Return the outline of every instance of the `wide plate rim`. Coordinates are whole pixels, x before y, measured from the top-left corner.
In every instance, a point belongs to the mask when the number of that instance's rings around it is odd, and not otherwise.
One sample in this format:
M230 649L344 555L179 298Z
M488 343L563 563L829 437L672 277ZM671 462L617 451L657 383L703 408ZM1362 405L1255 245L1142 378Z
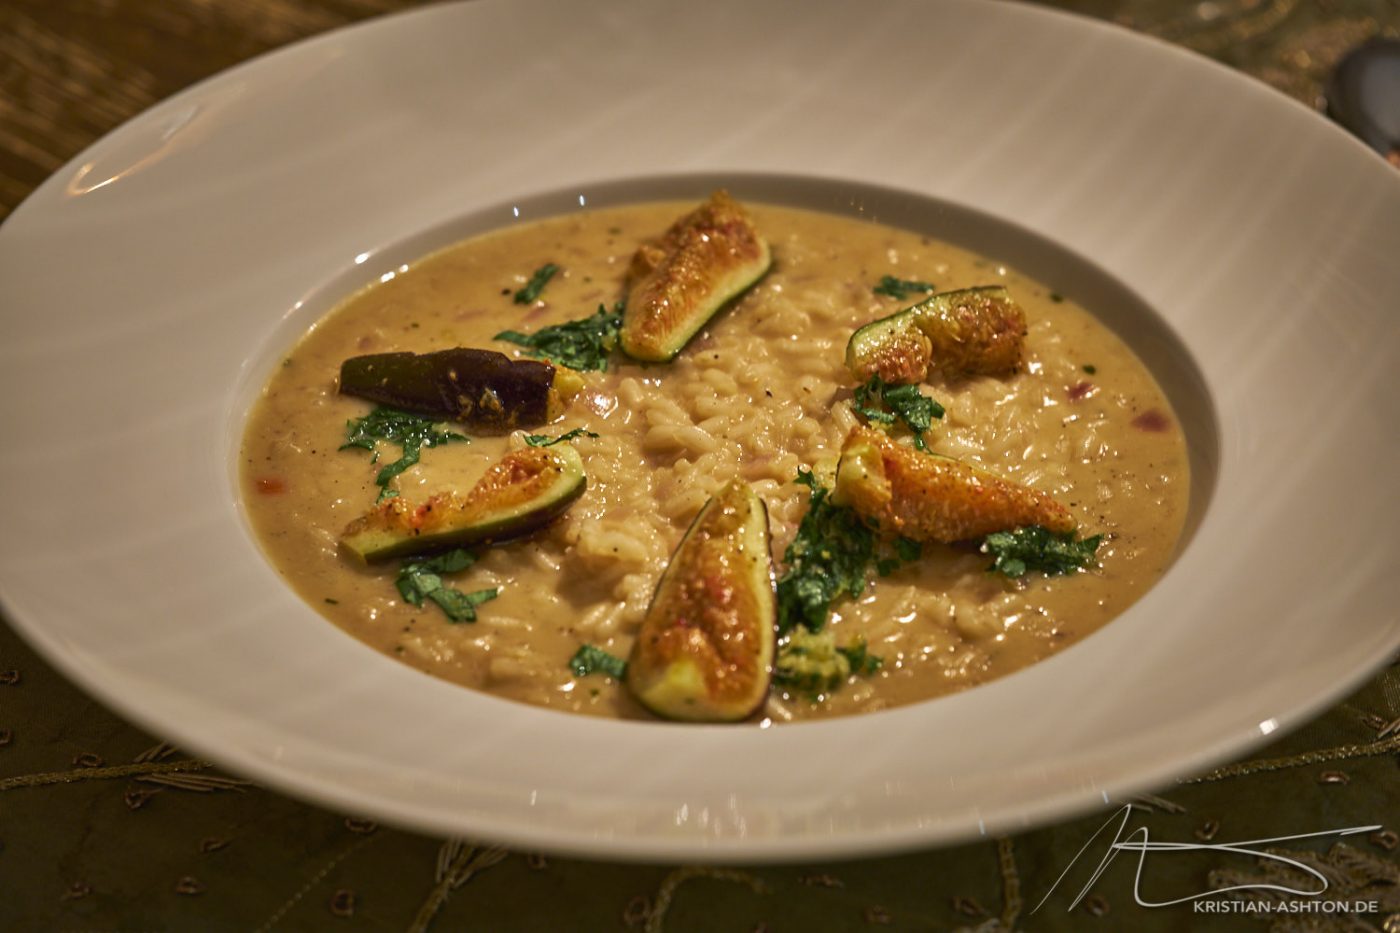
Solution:
M498 826L479 818L470 824L445 820L441 811L418 811L407 805L380 810L385 818L424 830L463 831L479 828L488 835L517 845L588 855L647 858L701 855L711 858L766 860L876 853L968 838L974 832L971 818L952 819L899 832L886 829L850 832L824 838L807 834L709 839L703 833L671 839L626 833L601 837L596 831L569 832L567 827L521 824L514 815ZM256 775L276 787L340 806L353 807L367 803L364 792L327 785L323 776L292 771L262 754L231 756L227 748L203 742L197 733L147 705L114 691L108 681L94 679L94 668L37 620L50 611L0 594L0 603L21 633L63 673L143 725L181 739L192 749L236 763L239 770ZM1108 798L1145 789L1184 771L1193 770L1263 743L1271 731L1296 725L1350 689L1384 661L1384 656L1372 666L1354 668L1349 676L1271 718L1268 732L1242 723L1187 756L1179 755L1169 764L1088 789L1068 788L1020 813L1004 811L983 822L982 833L1065 816L1107 802ZM318 48L362 41L389 25L411 31L431 17L470 16L470 9L435 7L368 22L267 54L195 86L163 102L88 149L46 183L0 226L0 247L48 218L29 214L43 211L57 188L72 182L78 167L143 121L155 122L189 102L275 65L315 54ZM1111 37L1110 44L1136 43L1188 59L1195 70L1208 63L1176 48L1104 24L1081 20L1060 12L1016 5L1019 14L1074 20L1076 28ZM1208 64L1240 88L1258 95L1261 87L1221 66ZM1294 117L1313 120L1311 133L1342 134L1303 107ZM1381 639L1392 653L1400 642L1400 629L1392 617L1389 640ZM954 1L928 6L968 10L974 6ZM1385 166L1358 143L1353 143L1377 165ZM0 577L15 572L0 563Z

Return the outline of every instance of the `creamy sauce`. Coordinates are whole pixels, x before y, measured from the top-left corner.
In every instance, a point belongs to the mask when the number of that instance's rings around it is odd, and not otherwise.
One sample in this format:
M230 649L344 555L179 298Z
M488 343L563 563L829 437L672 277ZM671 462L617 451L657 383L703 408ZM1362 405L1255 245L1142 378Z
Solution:
M1006 579L985 572L990 559L970 548L926 544L923 559L873 581L859 599L837 602L830 623L840 645L863 637L884 666L818 702L775 694L766 714L777 720L868 711L943 695L1004 675L1074 643L1118 615L1158 579L1171 558L1186 515L1189 479L1183 432L1161 389L1125 344L1084 310L1008 268L918 234L833 215L758 205L749 208L774 251L775 266L761 282L711 322L670 365L638 365L616 353L607 373L588 373L586 388L558 423L529 430L554 435L581 426L601 436L575 440L589 476L588 490L564 517L533 537L484 549L477 564L447 583L467 591L499 586L499 598L480 607L477 623L451 624L436 607L403 604L394 585L398 562L366 570L340 556L337 535L376 500L375 473L399 451L385 445L376 465L364 450L340 450L347 423L373 406L335 391L340 362L358 354L465 346L518 351L491 338L504 328L526 331L582 317L620 298L624 271L635 248L695 205L677 202L575 214L504 230L448 247L348 299L291 350L252 412L244 437L242 473L247 512L269 558L290 585L326 618L363 642L438 677L524 702L599 715L645 716L618 683L602 676L574 677L567 662L584 642L624 657L669 555L706 499L736 475L750 482L769 507L777 568L806 508L807 490L791 482L799 466L811 467L828 483L853 415L843 347L854 328L910 304L872 293L882 274L933 282L939 290L1003 283L1027 313L1026 364L1015 377L929 382L923 389L948 409L928 437L933 448L1052 494L1074 512L1084 535L1106 533L1098 569L1065 577ZM395 484L413 502L448 488L464 491L505 451L524 444L520 433L431 448ZM513 304L511 294L546 261L562 268L531 307Z

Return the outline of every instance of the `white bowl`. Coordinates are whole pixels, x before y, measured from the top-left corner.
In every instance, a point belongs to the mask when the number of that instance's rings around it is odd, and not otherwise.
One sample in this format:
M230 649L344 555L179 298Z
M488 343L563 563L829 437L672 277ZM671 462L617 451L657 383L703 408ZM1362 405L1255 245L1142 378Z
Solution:
M73 680L147 728L281 790L406 826L591 856L758 861L882 852L1016 829L1084 810L1241 753L1335 701L1400 646L1397 501L1387 478L1397 458L1400 176L1324 120L1261 85L1181 51L1108 26L1030 7L979 2L607 3L484 0L375 21L266 56L186 91L119 128L49 180L0 229L0 484L7 496L0 546L0 591L17 628ZM831 198L842 180L890 219L929 225L1043 276L1059 269L1076 299L1111 298L1103 312L1159 370L1183 412L1197 472L1191 537L1159 586L1103 631L1042 664L954 697L868 716L764 730L600 721L521 706L438 682L382 657L333 628L285 587L252 542L235 495L235 459L245 409L280 352L341 294L451 236L522 213L682 188L700 175L796 200Z

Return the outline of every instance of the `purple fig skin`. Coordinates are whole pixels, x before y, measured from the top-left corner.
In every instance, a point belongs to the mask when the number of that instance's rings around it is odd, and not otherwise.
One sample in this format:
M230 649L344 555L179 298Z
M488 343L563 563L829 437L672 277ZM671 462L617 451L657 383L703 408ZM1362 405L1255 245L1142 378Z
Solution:
M353 357L341 363L339 392L414 413L457 421L477 430L497 433L543 424L551 417L551 392L555 378L555 366L534 360L513 360L500 352L468 348L455 348L427 353L394 352Z

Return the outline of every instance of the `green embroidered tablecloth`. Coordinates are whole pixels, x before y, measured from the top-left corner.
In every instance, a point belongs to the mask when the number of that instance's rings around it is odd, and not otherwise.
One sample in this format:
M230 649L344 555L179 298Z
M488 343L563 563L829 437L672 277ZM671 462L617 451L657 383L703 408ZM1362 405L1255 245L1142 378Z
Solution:
M1253 756L1133 802L1131 813L1113 810L1013 837L869 860L745 868L586 862L416 835L303 804L230 777L124 722L52 671L0 619L0 930L141 931L305 930L668 931L1012 930L1383 930L1400 933L1400 669L1394 662L1347 701ZM403 0L5 0L0 9L0 219L79 150L126 119L199 79L270 48L346 23L413 5ZM1229 64L1316 108L1327 74L1345 52L1373 36L1400 36L1400 0L1064 0L1056 5L1150 33ZM1315 830L1378 825L1354 836L1279 841L1276 860L1207 850L1154 855L1140 888L1143 899L1162 901L1232 884L1254 885L1230 901L1234 913L1195 911L1190 905L1144 908L1134 903L1134 855L1120 856L1075 904L1123 819L1124 834L1144 826L1154 840L1201 843L1280 837ZM1295 888L1314 885L1304 865L1328 878L1327 899L1372 902L1371 914L1265 914L1253 909L1268 882ZM1037 905L1071 863L1072 872L1037 911Z

